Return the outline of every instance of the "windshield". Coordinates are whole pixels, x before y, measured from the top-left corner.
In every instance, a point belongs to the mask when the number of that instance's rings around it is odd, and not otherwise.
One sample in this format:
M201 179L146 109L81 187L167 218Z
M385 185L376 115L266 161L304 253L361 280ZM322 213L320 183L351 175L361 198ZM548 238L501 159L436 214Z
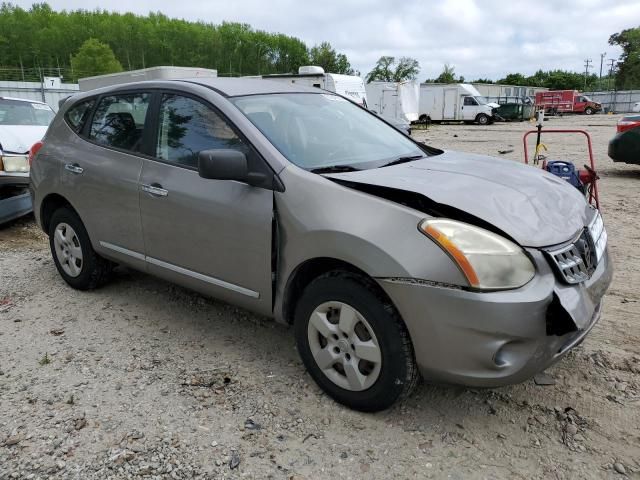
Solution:
M475 100L477 101L479 105L484 105L488 103L485 97L481 96L474 96Z
M241 111L269 140L289 161L303 168L310 170L331 166L350 166L356 169L375 168L403 157L421 157L426 156L425 152L403 134L371 114L339 96L328 94L317 94L295 93L258 95L232 98L231 100Z
M16 125L39 126L48 126L55 114L48 105L15 100L1 99L0 102L0 125Z
M586 102L593 102L591 98L585 95L583 95L583 101Z

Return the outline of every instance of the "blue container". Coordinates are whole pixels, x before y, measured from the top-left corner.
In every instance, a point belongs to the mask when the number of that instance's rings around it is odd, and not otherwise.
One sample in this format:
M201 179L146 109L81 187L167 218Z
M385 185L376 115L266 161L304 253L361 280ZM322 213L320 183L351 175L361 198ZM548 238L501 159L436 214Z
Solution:
M579 177L578 171L573 163L564 161L548 161L546 168L547 171L563 179L575 187L582 191L583 189L583 185Z

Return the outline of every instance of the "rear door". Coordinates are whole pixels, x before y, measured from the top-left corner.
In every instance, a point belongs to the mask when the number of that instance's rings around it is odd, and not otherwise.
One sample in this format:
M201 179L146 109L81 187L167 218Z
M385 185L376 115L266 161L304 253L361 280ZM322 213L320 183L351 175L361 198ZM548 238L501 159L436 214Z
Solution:
M144 269L143 253L144 249L139 207L138 183L143 163L145 126L150 103L151 93L146 91L131 92L105 95L78 106L80 112L75 112L73 108L67 113L67 122L73 130L73 115L83 114L87 107L93 108L93 102L97 103L90 119L79 132L80 137L72 135L70 143L61 151L64 156L61 180L64 195L78 212L90 235L94 248L105 255Z
M263 161L245 139L213 106L198 98L170 92L158 94L155 134L155 159L145 159L140 182L140 205L148 270L158 275L210 295L266 313L271 313L271 250L274 192L235 181L202 179L197 172L198 153L203 150L220 149L234 149L245 153L250 161Z
M451 89L444 89L444 94L443 113L442 120L453 120L457 119L457 112L458 90L456 87Z

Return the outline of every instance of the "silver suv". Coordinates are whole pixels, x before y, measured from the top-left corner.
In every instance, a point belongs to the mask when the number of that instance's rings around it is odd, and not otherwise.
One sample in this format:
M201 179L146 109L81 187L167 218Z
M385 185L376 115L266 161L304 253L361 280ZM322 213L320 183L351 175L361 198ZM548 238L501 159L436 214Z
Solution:
M382 410L411 391L420 374L430 380L478 386L497 386L525 380L555 362L584 338L600 317L601 300L612 278L603 218L576 189L548 173L512 162L434 149L410 139L373 114L339 96L324 91L256 79L195 79L128 84L75 95L62 106L32 162L31 186L37 220L48 236L59 275L71 286L84 291L104 284L116 263L141 270L294 326L298 350L311 376L333 398L359 411Z

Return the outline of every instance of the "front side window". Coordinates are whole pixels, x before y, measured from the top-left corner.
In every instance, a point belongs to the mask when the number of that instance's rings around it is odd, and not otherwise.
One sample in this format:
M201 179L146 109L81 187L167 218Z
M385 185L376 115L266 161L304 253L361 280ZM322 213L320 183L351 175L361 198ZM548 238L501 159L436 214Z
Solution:
M27 126L48 126L54 117L54 113L50 107L45 104L26 101L6 99L0 99L0 125Z
M473 106L477 105L477 103L473 97L466 96L465 98L464 96L464 100L463 104L466 106Z
M216 149L233 149L248 154L249 150L247 146L236 134L226 121L210 107L201 102L188 97L172 94L164 94L162 99L160 110L156 157L165 161L192 168L197 168L198 162L198 156L201 151Z
M289 161L308 170L332 166L347 166L359 169L378 167L400 158L411 157L424 157L426 153L402 133L360 107L341 97L333 94L293 93L242 96L230 99L240 110Z
M67 111L65 115L65 118L70 127L77 133L81 131L84 124L95 103L95 99L91 99L80 103L74 106Z
M135 152L139 152L142 146L142 134L151 94L145 93L131 93L106 96L101 99L96 109L91 125L89 137L96 142L103 145Z

